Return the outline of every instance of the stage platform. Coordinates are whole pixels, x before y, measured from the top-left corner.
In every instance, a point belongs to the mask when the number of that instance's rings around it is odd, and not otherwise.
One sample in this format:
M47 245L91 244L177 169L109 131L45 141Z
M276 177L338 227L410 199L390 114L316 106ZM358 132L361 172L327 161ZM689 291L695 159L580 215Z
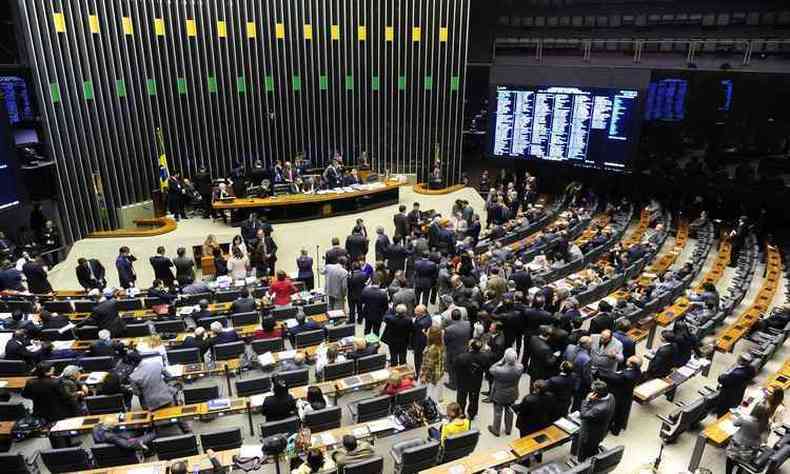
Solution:
M216 210L233 210L233 221L238 222L247 217L250 212L255 212L259 215L265 215L270 223L296 222L314 219L337 216L369 210L397 204L400 197L400 183L388 183L374 189L337 193L309 194L296 194L264 198L236 198L226 201L214 201L213 206Z

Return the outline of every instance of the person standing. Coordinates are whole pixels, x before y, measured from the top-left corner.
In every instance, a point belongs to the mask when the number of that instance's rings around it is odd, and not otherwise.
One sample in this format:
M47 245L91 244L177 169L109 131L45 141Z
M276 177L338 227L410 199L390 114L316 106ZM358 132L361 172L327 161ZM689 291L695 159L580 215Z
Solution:
M437 281L439 270L438 265L429 258L428 252L424 252L422 256L415 264L415 290L417 302L427 305L430 299L431 291L436 292L435 288ZM435 294L432 299L435 301Z
M420 374L422 365L423 353L427 345L427 333L432 325L432 320L425 305L417 305L415 309L414 329L412 335L410 345L414 353L414 360L415 374Z
M21 394L22 397L31 400L33 404L32 415L43 419L47 422L52 423L69 417L71 412L71 400L64 390L58 379L54 375L54 368L49 362L39 362L33 371L33 377L28 379Z
M489 366L489 357L481 352L483 346L481 340L474 339L469 342L469 351L460 354L454 361L456 377L457 377L457 402L459 405L462 413L465 412L470 420L474 420L478 413L479 399L483 377Z
M47 268L38 258L27 261L22 267L22 271L26 278L28 289L31 293L38 294L49 294L53 292L51 285L48 280Z
M306 249L302 248L300 251L300 255L297 259L297 266L298 270L297 279L304 283L306 289L310 291L314 289L314 283L313 260L308 254Z
M87 291L94 289L102 290L106 286L105 269L101 263L96 259L87 259L82 257L78 259L78 265L75 270L77 279L82 287Z
M383 226L377 226L376 231L377 235L375 243L375 258L376 262L385 262L387 257L387 252L391 244L389 237L385 234L385 230Z
M770 426L770 419L766 403L762 402L755 406L750 415L739 415L733 420L733 424L737 429L727 446L725 470L725 474L731 474L743 471L738 467L739 463L749 463L753 461L758 454L761 446L768 431Z
M157 254L149 258L149 261L154 271L155 279L161 280L167 287L173 287L173 283L175 278L171 269L174 267L174 263L165 254L165 246L159 246L156 252Z
M263 228L259 231L258 246L263 265L264 275L276 275L276 267L278 247L271 235L272 233L270 229Z
M471 332L471 326L469 321L465 320L461 320L461 310L456 308L451 311L451 318L450 325L445 329L444 338L444 342L446 349L446 356L447 358L445 366L448 368L449 382L444 385L451 390L457 390L457 377L454 362L456 358L466 351Z
M394 314L389 314L384 317L384 321L386 325L384 332L382 336L382 341L388 345L390 353L390 367L406 364L406 358L408 349L408 345L414 328L413 323L408 314L408 308L403 304L397 304L395 308Z
M403 238L396 234L393 238L393 242L387 251L387 268L391 276L394 276L397 271L402 271L405 269L406 261L409 255L409 251L402 245Z
M739 356L737 362L736 366L721 374L718 379L720 394L718 399L717 416L720 417L727 413L730 409L738 406L742 401L747 386L749 385L756 374L755 370L751 365L752 359L750 355L744 353Z
M611 424L611 433L616 436L623 430L627 429L627 424L633 400L633 392L642 375L641 368L642 361L640 357L636 356L632 356L627 359L625 370L619 371L601 370L596 376L601 380L606 382L615 400L615 410Z
M547 385L546 381L538 379L532 383L532 393L526 396L522 399L521 403L513 407L517 414L516 425L519 431L520 437L525 437L537 431L547 427L553 423L556 418L554 416L556 412L552 407L556 402L553 395L547 389ZM540 457L536 461L541 462Z
M250 265L249 262L249 258L243 254L241 249L237 246L232 248L231 259L230 257L227 263L227 272L233 280L242 280L246 279Z
M493 384L490 397L494 405L494 411L493 424L488 426L488 430L495 436L499 438L502 425L502 417L504 411L504 430L506 435L510 435L513 423L513 415L512 406L519 398L519 382L524 368L518 361L518 355L514 348L507 348L503 358L499 361L493 364L489 370Z
M552 332L552 326L543 325L539 327L539 334L530 337L527 350L529 350L530 355L529 364L527 371L530 377L530 387L532 388L535 381L548 379L556 373L557 359L548 341Z
M348 256L352 262L365 258L368 252L368 239L362 235L360 228L355 227L350 235L346 238L345 246Z
M551 392L554 398L553 408L555 420L568 414L576 387L577 381L573 374L574 367L572 363L567 361L562 361L559 367L559 374L549 378L546 382L546 391Z
M174 173L167 179L167 201L170 212L174 217L177 222L180 218L187 219L184 209L184 190L178 173Z
M292 282L288 277L285 271L279 270L276 275L276 281L272 282L270 286L270 290L274 295L273 301L274 305L281 306L287 305L291 303L291 295L297 292L296 288Z
M327 264L324 269L325 279L325 293L328 298L328 310L345 310L345 301L348 291L348 272L345 267L346 265L346 257L340 257L336 263Z
M580 409L581 427L579 433L578 450L577 459L582 462L596 454L609 429L615 410L615 401L613 396L609 393L607 383L597 380L592 383L591 392L582 403Z
M432 327L428 330L427 339L427 346L423 353L423 362L420 373L419 378L420 383L428 385L428 394L437 404L443 401L443 393L442 380L444 373L445 352L442 335L442 330L436 327Z
M346 258L348 257L348 253L346 249L340 246L340 241L338 237L333 237L331 241L332 247L325 252L325 264L328 265L332 264L336 264L341 257Z
M131 254L130 249L126 246L122 246L119 250L119 254L116 260L116 268L118 273L120 285L122 288L127 289L135 286L135 284L137 277L133 264L137 259Z
M195 264L193 259L186 256L186 248L180 246L177 250L177 256L174 260L173 263L176 269L176 278L180 286L183 287L193 282L195 278L195 272L194 270Z
M404 238L410 235L410 227L409 219L406 213L406 206L400 204L398 213L394 215L393 220L394 225L395 229L395 238L399 237Z
M386 289L381 287L378 278L374 276L373 281L364 288L360 296L360 304L361 306L360 313L365 322L364 329L364 334L374 333L377 337L379 335L380 327L389 304L388 297Z
M362 311L361 296L369 280L368 275L361 270L361 265L359 261L354 261L351 266L352 270L348 278L348 297L349 313L348 324L354 324L362 321Z

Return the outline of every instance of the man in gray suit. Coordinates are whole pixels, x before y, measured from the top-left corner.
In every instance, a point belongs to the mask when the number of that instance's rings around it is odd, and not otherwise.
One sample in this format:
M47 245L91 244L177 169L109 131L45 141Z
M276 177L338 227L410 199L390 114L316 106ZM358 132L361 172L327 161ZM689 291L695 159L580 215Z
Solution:
M444 339L446 359L445 367L447 368L449 377L449 382L444 385L451 390L456 390L457 385L455 365L454 362L456 357L465 352L471 335L471 326L469 321L461 319L462 314L460 309L457 308L452 310L450 324L445 330L444 335Z
M598 453L599 446L608 432L615 409L615 398L610 394L606 382L597 380L592 383L592 391L582 403L580 409L581 427L579 433L579 452L577 457L580 463Z
M337 263L327 264L324 270L325 278L325 293L328 298L328 310L345 310L345 300L348 289L348 272L345 267L346 265L346 257L339 257Z

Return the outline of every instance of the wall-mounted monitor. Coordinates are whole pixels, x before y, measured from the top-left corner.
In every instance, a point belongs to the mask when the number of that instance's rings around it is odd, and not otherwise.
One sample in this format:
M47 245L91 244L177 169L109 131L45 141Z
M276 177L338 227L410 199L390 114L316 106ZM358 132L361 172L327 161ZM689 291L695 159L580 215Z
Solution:
M629 170L629 163L638 139L640 122L639 107L639 91L634 89L551 86L520 86L494 85L493 90L489 137L489 154L495 157L562 162L573 165L615 171Z
M0 90L3 95L3 103L9 118L10 125L14 125L21 122L33 120L33 108L26 81L22 77L14 75L0 75Z
M644 119L647 121L667 121L671 122L684 120L686 113L686 98L688 87L688 82L684 79L661 79L663 80L651 81L648 88L645 106Z

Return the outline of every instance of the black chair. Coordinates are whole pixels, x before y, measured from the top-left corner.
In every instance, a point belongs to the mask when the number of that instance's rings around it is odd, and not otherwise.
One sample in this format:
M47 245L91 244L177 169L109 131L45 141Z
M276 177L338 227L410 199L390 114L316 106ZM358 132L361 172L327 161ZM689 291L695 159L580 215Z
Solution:
M29 369L27 365L24 361L18 360L10 360L0 359L0 376L4 377L15 376L20 376L29 375Z
M327 337L330 342L335 342L340 340L346 337L353 337L355 333L355 324L345 324L337 326L327 326Z
M227 450L240 448L242 441L241 428L230 429L201 434L200 437L201 445L204 452L209 449L213 449L215 451Z
M238 341L222 344L218 344L214 346L214 356L216 361L238 359L245 351L245 345L244 341Z
M26 459L21 453L0 453L0 472L8 474L27 474L38 473L39 469L36 465L35 460L31 462Z
M187 348L181 349L167 350L166 353L169 364L196 364L202 362L202 356L198 348Z
M239 313L232 314L230 317L231 322L234 327L256 324L260 323L260 315L256 310L251 312Z
M115 364L113 357L109 356L103 356L99 357L86 357L79 359L79 364L85 372L101 371L108 371L114 368Z
M346 465L343 471L343 474L377 474L383 472L383 457L377 456L372 458L352 464Z
M284 343L283 339L279 338L272 338L268 339L264 339L254 340L250 343L253 350L256 354L263 354L267 352L280 352L284 350Z
M325 381L329 381L338 379L353 375L355 370L355 362L352 360L348 360L343 362L328 364L323 368L323 378Z
M325 333L323 329L319 329L317 330L307 331L296 334L295 339L295 348L302 348L310 346L314 346L319 344L324 341Z
M56 374L60 374L66 366L71 365L77 365L77 359L71 358L66 358L64 359L51 359L47 361L54 369Z
M116 394L112 395L107 395L91 396L85 397L86 407L90 415L110 414L114 413L125 412L126 408L123 395L121 394Z
M357 373L361 374L378 370L382 369L386 367L386 354L375 354L369 356L361 357L357 359Z
M67 330L62 332L58 329L45 329L40 332L39 337L42 340L48 341L52 341L71 340L75 338L73 330Z
M117 309L120 311L132 311L137 310L144 309L144 303L142 298L131 298L127 299L116 299Z
M465 457L473 452L478 442L481 433L476 429L471 429L466 432L447 437L444 443L442 458L439 463L447 463Z
M127 337L143 337L151 335L151 326L147 323L141 323L139 324L130 324L126 326L126 330L124 334Z
M198 304L201 300L205 299L210 301L214 298L213 293L209 292L207 293L200 293L188 295L182 295L178 301L177 306L193 306Z
M592 463L593 468L592 472L595 474L604 474L613 471L618 466L622 459L624 454L624 446L618 446L611 449L606 449L602 452L594 456Z
M298 386L307 385L309 382L309 369L305 368L306 369L298 369L296 370L279 372L278 377L285 381L285 382L289 388Z
M182 320L171 320L169 321L164 321L154 322L154 328L155 332L159 334L170 333L181 333L186 331L186 323Z
M75 328L74 331L75 335L78 340L98 340L98 335L99 329L95 326L88 325Z
M282 320L294 318L298 312L298 307L285 307L283 308L276 308L272 310L272 317L276 320Z
M324 431L340 427L341 423L342 412L340 407L329 407L305 414L304 424L311 429L313 433Z
M242 380L236 380L235 384L236 388L237 396L242 397L246 397L253 395L265 393L271 391L271 378L267 376L259 377Z
M68 448L44 450L39 453L44 464L50 472L55 474L86 470L91 469L91 463L88 452L82 448L77 447L73 448Z
M183 390L184 404L190 404L201 403L220 398L219 391L219 387L215 385L215 386L196 388L184 388Z
M94 310L98 303L93 300L73 300L72 302L74 306L74 312L83 313L90 313Z
M168 460L196 455L198 454L197 437L193 434L182 435L159 438L152 441L152 448L157 454L159 460Z
M390 413L393 397L388 395L384 395L376 397L363 399L349 405L349 409L351 412L353 423L361 423L382 418L388 416Z
M214 301L218 303L232 302L240 298L241 294L239 290L233 290L231 291L222 291L214 293Z
M155 297L146 297L142 300L144 301L144 308L149 309L159 305L168 304L167 300L163 298Z
M53 313L69 313L74 312L74 308L70 300L54 300L52 301L47 301L42 304L42 308L47 311Z
M104 468L137 464L141 461L140 457L136 451L131 449L124 449L112 444L96 444L91 449L91 454L96 468Z
M213 317L202 318L196 321L197 325L204 328L204 329L208 330L213 322L220 322L223 327L227 327L227 318L224 316L211 316Z
M303 310L306 316L310 316L315 315L322 314L327 312L327 307L328 307L326 302L319 302L321 303L316 303L305 305L303 306Z
M413 439L400 442L393 445L391 452L395 465L395 472L401 474L416 474L433 466L436 465L440 447L440 442L433 440L427 442L422 439Z
M14 421L18 420L22 418L28 414L27 410L22 402L0 402L0 421Z
M277 434L284 434L288 435L296 433L299 430L300 422L298 417L295 416L288 418L282 420L264 423L260 425L261 434L261 438L265 438Z
M395 395L394 404L398 406L406 406L411 404L412 402L424 400L427 396L427 386L423 385L424 386L418 386L411 389L406 390Z

